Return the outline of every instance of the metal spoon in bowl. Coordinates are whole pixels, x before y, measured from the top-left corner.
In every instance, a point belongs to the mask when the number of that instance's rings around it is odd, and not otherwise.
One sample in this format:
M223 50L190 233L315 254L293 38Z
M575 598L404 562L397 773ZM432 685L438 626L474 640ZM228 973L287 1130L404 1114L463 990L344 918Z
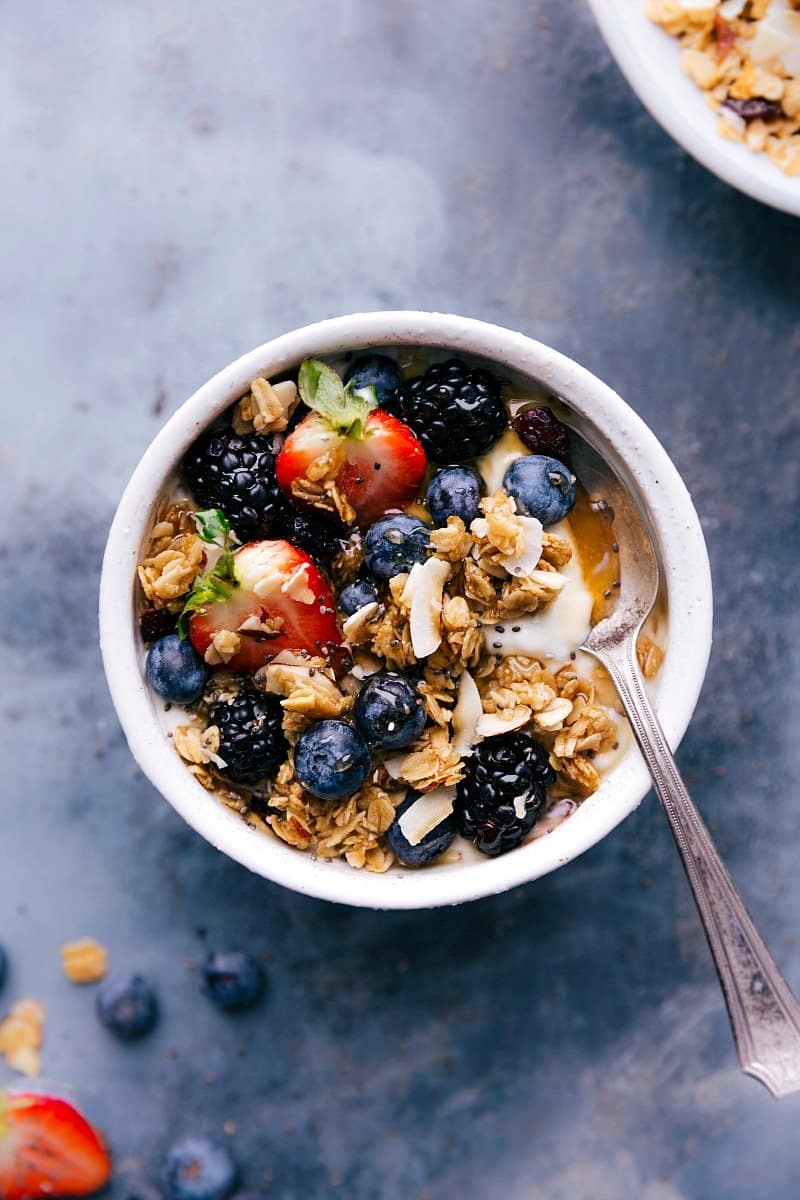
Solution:
M698 908L724 994L741 1069L764 1084L776 1098L800 1091L800 1006L759 935L684 784L648 695L637 663L636 642L643 623L655 603L659 585L658 563L646 524L633 499L611 468L580 436L570 438L574 469L591 496L605 501L613 511L615 538L619 546L621 591L613 613L595 625L581 647L599 659L613 679L673 833Z

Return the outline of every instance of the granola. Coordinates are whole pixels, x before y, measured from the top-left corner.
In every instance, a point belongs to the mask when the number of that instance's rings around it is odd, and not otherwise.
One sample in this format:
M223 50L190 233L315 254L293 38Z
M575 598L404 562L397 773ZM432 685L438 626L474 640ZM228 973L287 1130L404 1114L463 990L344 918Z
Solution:
M742 143L755 152L764 153L788 175L800 175L800 3L796 0L710 0L702 5L685 0L648 0L647 15L680 43L683 71L701 88L710 107L719 115L717 132L726 139Z
M138 572L148 612L163 608L177 624L182 654L196 655L204 685L170 733L175 750L199 783L256 830L297 850L373 872L440 859L459 831L486 854L500 853L561 823L596 789L624 731L621 716L599 694L593 665L575 655L594 608L616 573L611 523L594 518L568 467L553 457L526 458L530 446L503 436L503 458L534 472L533 484L519 483L507 469L502 485L481 496L477 486L491 459L476 455L471 469L431 466L424 451L434 446L424 428L402 424L406 394L395 393L399 415L384 419L371 388L344 382L325 364L308 360L298 371L298 383L257 378L231 412L229 460L237 484L228 508L197 511L188 500L165 501L158 510ZM446 365L448 386L478 396L496 440L501 389L489 374L454 359ZM593 530L603 544L591 558L598 577L588 576L568 513L576 502L585 505L580 528ZM65 947L65 967L74 979L103 965L91 946ZM450 471L450 510L432 527L426 503ZM643 634L638 649L644 674L657 673L664 649ZM549 410L540 409L532 425L554 428L566 448L565 433ZM252 538L258 496L268 496L261 540ZM315 412L291 430L298 395Z

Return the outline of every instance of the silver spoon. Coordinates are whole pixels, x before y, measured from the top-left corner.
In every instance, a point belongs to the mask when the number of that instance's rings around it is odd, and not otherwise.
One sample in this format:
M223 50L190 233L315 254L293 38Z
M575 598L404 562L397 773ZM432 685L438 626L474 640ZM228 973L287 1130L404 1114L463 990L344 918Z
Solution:
M615 539L619 546L621 591L613 613L595 625L581 647L599 659L611 675L652 778L654 787L671 827L698 908L724 994L741 1069L764 1084L776 1098L800 1091L800 1007L757 931L684 784L643 683L636 656L637 637L658 596L659 568L645 521L628 491L601 457L579 436L570 441L575 472L593 498L605 501L613 511Z

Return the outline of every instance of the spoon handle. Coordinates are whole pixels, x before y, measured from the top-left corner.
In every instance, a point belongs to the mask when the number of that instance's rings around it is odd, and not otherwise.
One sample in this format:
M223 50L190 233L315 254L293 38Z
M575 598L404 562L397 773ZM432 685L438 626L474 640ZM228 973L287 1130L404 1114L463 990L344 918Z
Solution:
M659 722L649 700L636 660L633 639L626 639L619 646L596 653L611 674L652 777L655 789L668 819L692 889L723 990L742 1071L761 1081L776 1098L800 1091L800 1006L758 933L683 782Z

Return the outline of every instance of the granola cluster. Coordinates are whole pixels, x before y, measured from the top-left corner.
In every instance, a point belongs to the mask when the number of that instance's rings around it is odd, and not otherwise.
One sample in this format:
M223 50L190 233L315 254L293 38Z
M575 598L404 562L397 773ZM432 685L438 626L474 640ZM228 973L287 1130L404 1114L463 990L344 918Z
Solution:
M170 503L161 506L150 534L145 556L138 567L138 577L146 599L156 608L177 612L182 608L183 600L206 563L205 547L198 534L191 509L186 502Z
M787 39L771 29L771 21L781 22L785 13L791 21L793 9L800 11L798 0L723 0L710 0L706 5L690 4L680 0L648 0L647 15L681 43L683 69L704 92L709 105L719 114L718 132L722 137L747 145L753 151L766 153L787 175L800 175L800 78L785 65L779 54Z

